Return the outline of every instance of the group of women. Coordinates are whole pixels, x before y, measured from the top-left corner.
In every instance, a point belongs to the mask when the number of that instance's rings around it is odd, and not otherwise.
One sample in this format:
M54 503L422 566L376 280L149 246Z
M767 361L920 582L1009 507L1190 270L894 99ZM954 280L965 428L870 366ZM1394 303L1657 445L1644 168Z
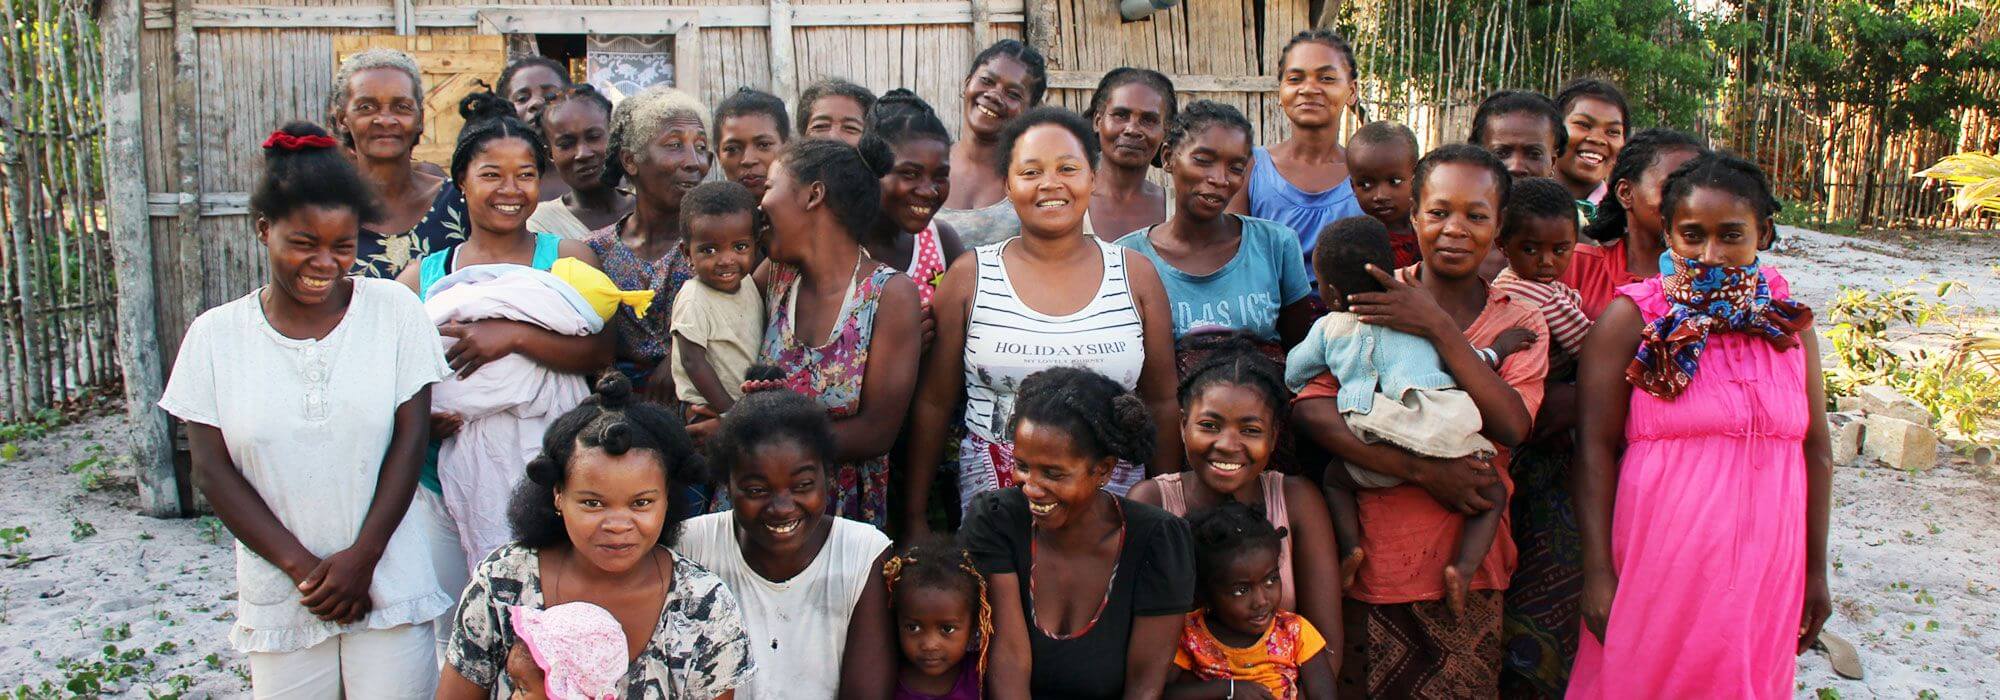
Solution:
M611 612L627 641L614 692L621 697L1229 697L1261 687L1192 683L1175 668L1186 613L1221 604L1196 576L1199 548L1183 519L1240 502L1279 529L1280 604L1319 631L1339 685L1299 680L1305 695L1583 697L1618 694L1775 697L1791 693L1792 660L1828 614L1824 562L1829 463L1811 319L1775 270L1755 266L1777 204L1755 168L1665 128L1631 134L1623 96L1603 81L1579 80L1559 95L1488 100L1469 141L1421 157L1408 129L1378 122L1341 138L1357 104L1355 57L1339 35L1311 29L1285 46L1276 89L1291 135L1267 144L1235 108L1203 99L1184 105L1165 75L1132 67L1107 73L1083 115L1040 104L1049 85L1042 56L1011 39L980 52L960 87L957 138L919 95L822 80L792 105L746 87L711 108L671 88L648 89L615 105L544 58L521 61L462 109L469 119L444 170L410 159L425 120L420 70L406 54L366 51L342 63L324 124L290 123L265 142L266 169L251 202L270 262L270 284L202 315L187 332L161 406L187 423L198 481L238 541L239 609L231 644L249 656L257 696L475 697L556 691L559 674L523 650L520 611L588 601ZM1398 265L1345 310L1437 345L1491 346L1510 328L1534 332L1531 348L1495 363L1447 363L1459 386L1475 386L1493 458L1438 459L1359 437L1344 421L1331 374L1292 392L1280 362L1327 310L1307 258L1331 223L1363 215L1386 224ZM669 366L675 296L692 278L688 193L719 178L755 195L765 333L743 398L724 411L679 401ZM434 410L434 391L512 358L590 382L589 396L550 413L515 471L511 499L470 514L451 499L457 464L426 447L482 418ZM1489 281L1514 178L1553 177L1571 192L1589 238L1560 274L1596 325L1567 369L1553 362L1541 308ZM438 322L425 311L445 279L497 264L550 272L566 259L597 271L628 296L595 332L562 332L514 318ZM1329 458L1403 479L1360 496L1361 556L1343 566L1320 483ZM1500 507L1502 526L1458 605L1437 586L1467 515ZM916 612L937 588L974 593L944 610L937 644ZM504 514L510 543L469 552L463 532ZM1510 489L1505 505L1481 495L1495 481Z

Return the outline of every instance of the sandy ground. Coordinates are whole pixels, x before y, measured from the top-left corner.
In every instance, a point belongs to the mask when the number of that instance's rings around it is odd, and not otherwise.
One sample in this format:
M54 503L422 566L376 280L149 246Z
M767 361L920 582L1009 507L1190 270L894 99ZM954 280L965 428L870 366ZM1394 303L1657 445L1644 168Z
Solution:
M129 465L118 461L127 425L122 416L99 416L57 429L44 438L17 443L18 452L0 466L0 603L0 695L49 683L52 696L88 695L227 697L247 695L247 661L226 643L234 602L232 539L216 520L154 520L136 515ZM1799 660L1799 697L1886 698L2000 696L2000 539L2000 477L1945 452L1938 469L1912 474L1852 465L1838 469L1832 547L1832 586L1837 610L1828 627L1858 645L1869 677L1864 681L1836 680L1822 655L1809 654ZM1993 266L2000 258L2000 240L1988 238L1858 239L1787 229L1783 248L1768 257L1794 280L1798 297L1822 305L1842 282L1880 287L1920 276L1968 281L1971 292L1955 300L1971 315L1992 317L2000 307L2000 281ZM69 467L99 455L110 480L91 491ZM28 537L8 551L4 528L27 527Z

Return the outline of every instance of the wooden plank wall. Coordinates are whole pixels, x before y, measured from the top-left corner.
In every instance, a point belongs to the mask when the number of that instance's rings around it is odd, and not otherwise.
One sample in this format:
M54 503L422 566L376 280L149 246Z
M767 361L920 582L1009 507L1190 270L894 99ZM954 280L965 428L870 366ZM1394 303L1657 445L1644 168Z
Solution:
M260 166L259 144L272 128L292 119L321 120L332 85L336 37L394 34L389 28L350 29L313 27L296 29L201 28L194 34L199 75L195 130L199 169L195 182L205 194L243 193L252 188ZM801 88L822 77L836 75L853 79L879 92L906 85L934 103L947 124L958 124L958 88L974 49L968 24L916 24L878 27L794 26L794 85ZM239 214L199 216L185 237L174 217L153 216L148 223L154 245L154 269L160 292L156 313L164 366L170 367L186 328L195 314L246 293L265 282L265 254L255 241L250 217ZM156 198L181 191L175 136L174 30L156 25L141 34L140 60L147 191ZM713 27L701 29L701 98L711 106L743 84L771 90L768 27ZM746 0L511 0L510 6L570 5L683 7L745 4ZM199 3L310 8L388 6L388 0L217 0ZM418 28L418 35L443 36L476 34L476 28ZM993 38L1021 37L1020 23L991 25ZM412 11L464 5L446 0L412 0ZM862 0L794 0L794 5L854 4ZM876 3L924 0L871 0Z

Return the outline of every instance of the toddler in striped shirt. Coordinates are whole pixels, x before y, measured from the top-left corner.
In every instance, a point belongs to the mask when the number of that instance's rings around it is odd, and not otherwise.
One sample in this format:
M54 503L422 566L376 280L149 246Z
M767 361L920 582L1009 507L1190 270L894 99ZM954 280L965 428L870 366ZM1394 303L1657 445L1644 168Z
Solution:
M1550 377L1573 370L1580 345L1593 322L1582 310L1578 291L1558 281L1569 266L1578 238L1578 222L1572 197L1563 185L1550 178L1522 178L1513 183L1498 243L1509 264L1493 281L1493 285L1542 310L1550 335Z

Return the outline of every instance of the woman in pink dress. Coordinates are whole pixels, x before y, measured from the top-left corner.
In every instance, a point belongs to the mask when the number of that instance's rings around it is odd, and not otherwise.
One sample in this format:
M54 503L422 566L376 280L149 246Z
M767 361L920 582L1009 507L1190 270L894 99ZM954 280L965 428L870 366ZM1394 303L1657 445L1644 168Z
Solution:
M1704 154L1672 173L1661 198L1669 249L1660 262L1662 275L1624 286L1592 331L1583 350L1579 393L1583 397L1577 503L1585 576L1582 612L1586 629L1568 690L1569 698L1613 697L1641 688L1660 697L1780 698L1792 695L1796 655L1810 644L1830 611L1825 564L1831 462L1818 351L1809 309L1789 298L1789 283L1774 270L1758 268L1758 253L1774 240L1773 215L1779 207L1757 167L1727 154Z

